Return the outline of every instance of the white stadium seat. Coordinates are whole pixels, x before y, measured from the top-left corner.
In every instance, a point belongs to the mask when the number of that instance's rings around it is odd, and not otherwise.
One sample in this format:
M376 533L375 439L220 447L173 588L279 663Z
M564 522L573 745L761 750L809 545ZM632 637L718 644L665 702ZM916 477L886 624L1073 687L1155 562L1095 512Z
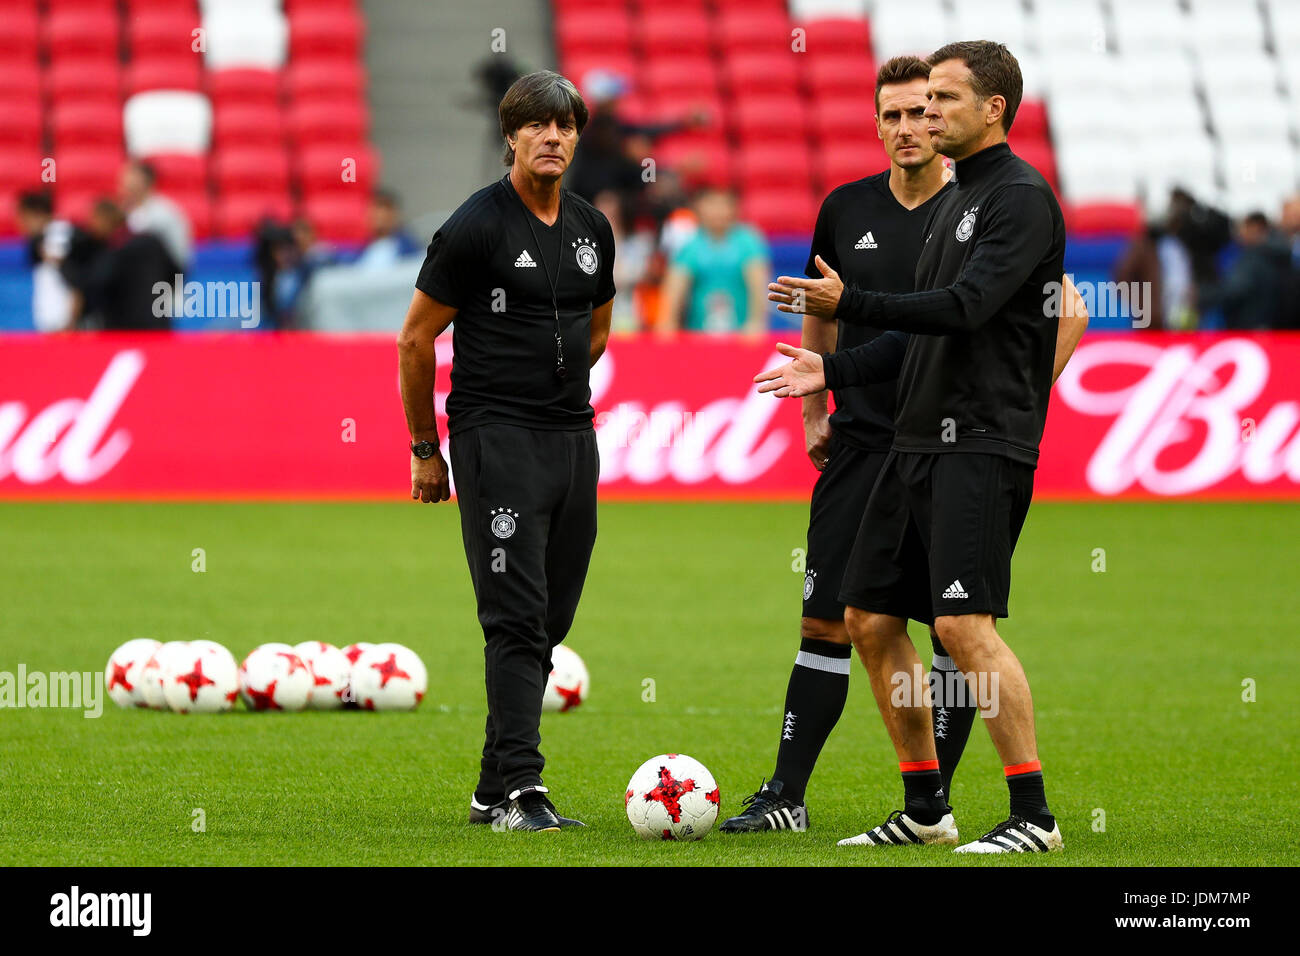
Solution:
M1182 51L1191 45L1192 23L1175 0L1125 0L1111 5L1116 45L1124 54L1141 56L1161 51Z
M793 19L799 22L827 18L866 19L869 6L867 0L791 0L790 11Z
M927 55L943 44L959 38L952 29L945 7L937 0L913 0L905 3L894 2L879 5L871 21L872 39L877 61L881 62L893 56L908 53Z
M1029 50L1031 39L1028 18L1021 0L980 0L954 4L953 32L961 39L993 39L1005 44L1018 59Z
M1153 134L1135 149L1140 162L1141 173L1138 178L1143 184L1148 206L1154 201L1163 202L1172 186L1180 185L1198 198L1208 199L1220 193L1213 142L1206 136L1192 137Z
M124 132L128 153L133 156L144 156L162 153L202 154L207 152L211 140L212 112L208 99L200 93L185 91L147 91L130 96L123 109Z
M1192 95L1195 90L1196 78L1194 61L1185 51L1175 49L1154 51L1149 54L1127 53L1120 58L1118 68L1120 79L1128 95L1134 98L1158 100L1169 94Z
M1108 33L1100 5L1092 0L1081 0L1071 6L1067 17L1049 4L1038 4L1030 24L1030 31L1039 52L1049 63L1057 57L1067 54L1103 54L1108 48Z
M206 65L208 69L243 68L280 69L286 61L288 42L288 23L283 13L273 7L250 7L233 10L219 9L203 16L202 25L206 33Z
M1099 143L1086 147L1080 144L1073 144L1068 151L1057 152L1057 162L1063 191L1072 202L1132 202L1138 198L1138 171L1130 153L1115 149L1110 143Z
M1221 0L1191 0L1192 45L1196 50L1225 52L1243 58L1264 53L1264 25L1255 2L1226 3Z
M1279 88L1279 76L1275 59L1264 53L1249 57L1215 51L1198 54L1197 62L1201 83L1208 97L1235 93L1247 96L1261 96L1275 94Z
M1270 90L1254 94L1235 93L1207 95L1206 102L1216 135L1222 142L1247 141L1257 144L1263 149L1270 148L1271 143L1289 141L1292 127L1290 100L1275 91Z

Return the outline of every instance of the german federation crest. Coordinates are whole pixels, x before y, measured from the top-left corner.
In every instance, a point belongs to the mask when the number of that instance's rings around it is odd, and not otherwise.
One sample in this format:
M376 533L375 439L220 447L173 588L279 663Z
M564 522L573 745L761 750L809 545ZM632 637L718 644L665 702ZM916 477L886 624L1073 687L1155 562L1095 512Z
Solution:
M975 206L966 212L956 228L955 235L956 239L961 242L966 242L973 234L978 206Z
M571 244L576 250L576 259L577 263L584 273L588 275L595 274L599 265L595 241L588 238L579 238Z
M516 532L518 513L503 507L490 510L490 527L493 534L500 539L510 538Z

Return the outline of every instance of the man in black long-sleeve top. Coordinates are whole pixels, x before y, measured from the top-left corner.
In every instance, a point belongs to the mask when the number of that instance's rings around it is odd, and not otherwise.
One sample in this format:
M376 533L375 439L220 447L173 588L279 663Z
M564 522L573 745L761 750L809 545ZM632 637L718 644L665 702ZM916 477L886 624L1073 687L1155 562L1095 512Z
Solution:
M897 674L911 684L922 668L904 627L918 581L927 581L935 629L979 701L1009 782L1011 809L1008 819L958 852L1042 852L1062 847L1061 835L1046 802L1035 736L1032 703L1022 666L997 633L994 619L1007 616L1011 556L1027 512L1052 379L1066 233L1059 206L1044 177L1012 153L1005 141L1023 90L1019 66L1005 46L985 40L946 45L932 55L926 116L935 149L956 161L956 184L937 203L924 230L914 293L890 294L845 287L824 262L820 281L781 277L769 296L785 311L806 312L891 330L866 345L825 356L782 345L792 363L758 377L777 396L800 396L834 388L898 378L898 404L894 447L871 494L840 593L850 636L871 673L873 690L899 757L905 791L904 810L846 844L957 843L957 831L940 779L924 688L898 695Z

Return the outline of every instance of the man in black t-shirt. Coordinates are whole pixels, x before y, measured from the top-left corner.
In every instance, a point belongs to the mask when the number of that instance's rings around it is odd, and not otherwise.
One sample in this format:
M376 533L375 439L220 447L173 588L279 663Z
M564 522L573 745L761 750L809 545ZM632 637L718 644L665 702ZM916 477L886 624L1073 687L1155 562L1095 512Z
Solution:
M450 394L446 406L462 533L484 639L488 713L479 779L471 801L470 821L519 830L550 831L580 823L558 816L542 782L543 758L539 752L541 703L554 649L566 636L576 611L596 534L596 489L599 467L588 378L607 341L612 310L614 238L606 217L560 184L589 114L573 83L548 70L517 79L501 102L499 112L509 174L468 198L433 236L399 340L402 394L411 438L411 498L429 503L449 499L448 469L439 446L433 399L436 337L454 321Z
M899 385L894 443L870 496L841 590L849 634L872 675L873 692L899 758L905 805L877 827L841 843L872 846L917 843L955 843L959 837L942 783L924 695L906 682L908 703L892 699L896 678L920 666L906 632L912 581L926 579L934 626L966 681L977 693L1009 787L1010 813L1005 821L957 851L979 853L1048 852L1064 845L1046 800L1028 684L1019 661L997 632L995 618L1007 616L1011 557L1027 513L1052 381L1060 363L1058 310L1066 235L1059 205L1043 176L1009 150L1005 139L1022 95L1019 65L1005 46L987 40L948 44L932 54L925 117L934 148L955 160L955 185L933 206L916 270L917 291L903 294L845 286L832 268L820 263L821 280L781 278L769 288L782 309L891 330L868 343L827 356L782 346L793 362L757 377L763 390L790 397L897 378Z

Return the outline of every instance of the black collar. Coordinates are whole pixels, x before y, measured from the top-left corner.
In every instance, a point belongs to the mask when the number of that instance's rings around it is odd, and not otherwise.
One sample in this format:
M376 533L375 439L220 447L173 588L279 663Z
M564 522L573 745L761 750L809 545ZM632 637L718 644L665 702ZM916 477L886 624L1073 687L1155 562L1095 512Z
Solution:
M1006 142L1001 142L985 148L960 160L955 162L955 171L957 179L962 182L970 183L981 176L1005 158L1012 156L1009 146Z

